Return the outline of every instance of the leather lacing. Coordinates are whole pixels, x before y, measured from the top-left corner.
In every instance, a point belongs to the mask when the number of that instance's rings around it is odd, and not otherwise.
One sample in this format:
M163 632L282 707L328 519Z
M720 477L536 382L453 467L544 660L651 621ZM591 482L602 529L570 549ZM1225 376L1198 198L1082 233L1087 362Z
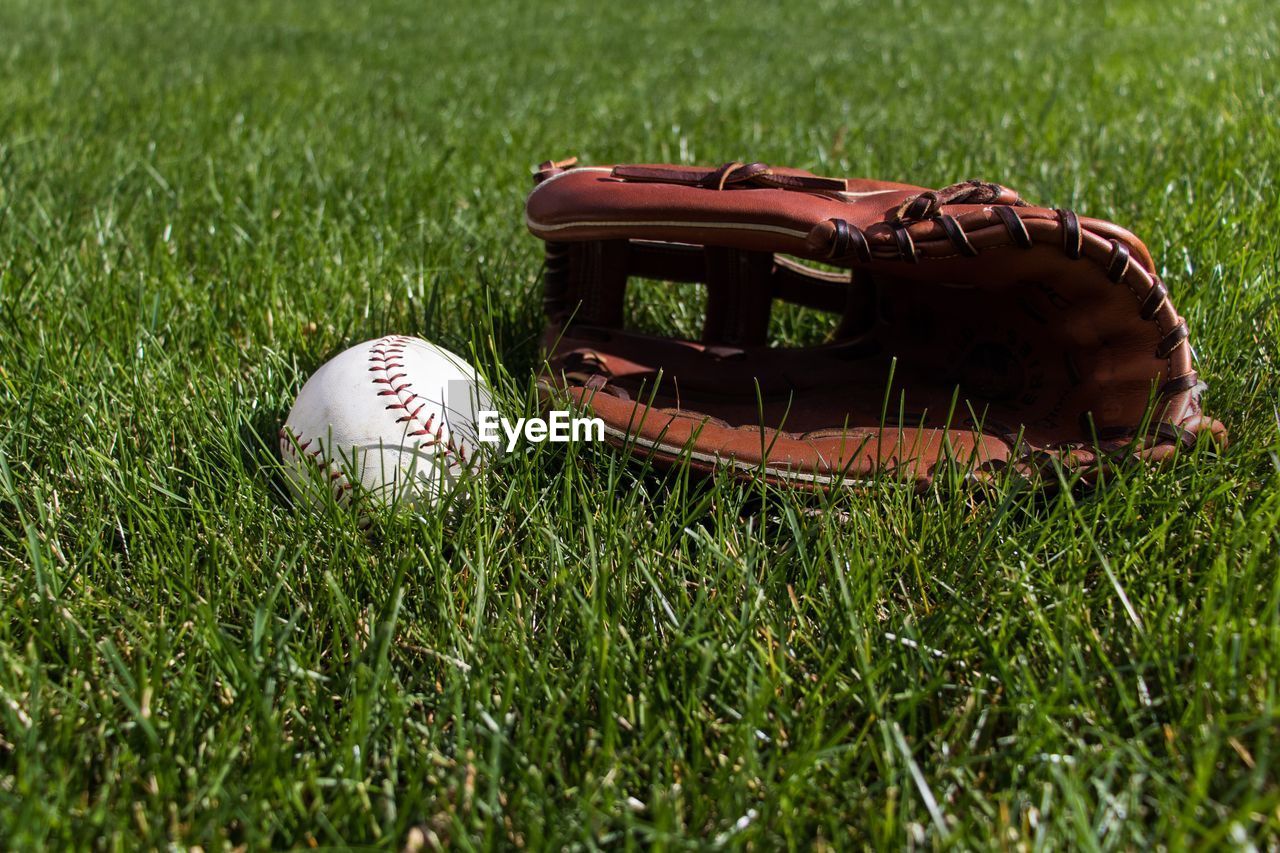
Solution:
M830 220L835 228L831 257L855 257L860 261L866 263L872 260L870 245L863 230L842 219Z
M1082 258L1083 238L1078 216L1075 212L1059 208L1054 210L1058 216L1063 229L1064 240L1063 244L1064 252L1070 260L1078 260Z
M672 183L721 191L739 187L771 188L802 192L819 193L844 192L847 188L847 181L843 179L782 173L761 162L746 163L733 161L708 171L660 166L620 165L613 168L610 177L633 182Z
M1029 250L1035 244L1022 218L1014 208L1028 205L1015 193L1001 186L974 180L922 193L907 199L898 207L888 224L899 259L912 263L919 263L917 248L907 226L913 222L933 220L961 255L976 257L980 252L972 243L958 219L940 211L942 206L950 204L981 204L1004 200L990 205L1016 247ZM828 257L832 259L852 259L864 264L872 261L871 244L864 230L844 219L831 219L833 233ZM1070 260L1083 258L1083 233L1077 213L1064 209L1055 209L1063 236L1062 250ZM1132 264L1131 252L1125 244L1113 237L1105 274L1112 283L1122 284ZM1139 303L1139 316L1145 321L1153 321L1170 294L1161 280L1151 272L1152 287ZM1188 328L1180 321L1162 337L1155 351L1156 358L1167 360L1175 349L1188 339ZM1174 396L1197 387L1200 379L1194 371L1166 380L1157 391L1160 398ZM1152 427L1157 436L1191 446L1195 441L1194 434L1174 424L1163 422Z
M930 219L936 217L944 205L959 204L1003 204L1013 206L1027 206L1026 202L1014 192L1000 185L976 180L968 180L937 190L929 190L907 199L900 205L891 218L898 223Z

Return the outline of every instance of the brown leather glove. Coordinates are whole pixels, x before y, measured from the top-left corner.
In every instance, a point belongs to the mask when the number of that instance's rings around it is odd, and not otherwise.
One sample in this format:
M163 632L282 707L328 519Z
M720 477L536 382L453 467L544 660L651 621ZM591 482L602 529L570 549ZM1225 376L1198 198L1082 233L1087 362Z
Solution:
M1225 428L1200 412L1200 392L1187 331L1142 242L1121 227L1067 211L1030 206L1010 189L974 180L937 190L874 180L821 178L800 170L734 162L716 169L663 165L581 168L572 160L542 164L527 203L527 226L546 242L547 380L604 419L608 439L670 463L683 459L705 471L721 466L787 483L824 488L864 481L881 472L924 487L946 463L987 478L1010 466L1037 480L1053 457L1088 481L1120 459L1162 460L1203 433L1225 446ZM624 290L630 276L707 285L706 317L700 342L656 337L624 329ZM831 312L839 317L829 343L803 348L770 348L766 336L773 299Z

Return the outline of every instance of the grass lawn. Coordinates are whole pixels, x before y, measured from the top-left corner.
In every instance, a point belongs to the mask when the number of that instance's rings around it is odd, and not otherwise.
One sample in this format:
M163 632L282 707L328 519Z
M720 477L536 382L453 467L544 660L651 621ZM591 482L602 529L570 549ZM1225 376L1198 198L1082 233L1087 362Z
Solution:
M1124 848L1280 845L1280 424L1277 419L1280 15L1270 0L1038 2L719 3L682 8L577 2L192 3L6 0L0 17L0 846L160 846L755 847L795 846ZM303 379L336 351L387 332L418 334L476 358L512 409L527 405L540 319L540 245L524 230L522 205L534 163L572 153L590 162L754 160L938 186L977 176L1016 187L1030 200L1120 222L1146 239L1194 336L1210 410L1232 430L1232 448L1129 474L1093 494L871 490L823 497L649 472L594 446L540 445L504 460L461 513L379 522L366 534L340 511L307 516L283 499L275 436ZM695 323L685 290L648 288L642 315L670 326Z

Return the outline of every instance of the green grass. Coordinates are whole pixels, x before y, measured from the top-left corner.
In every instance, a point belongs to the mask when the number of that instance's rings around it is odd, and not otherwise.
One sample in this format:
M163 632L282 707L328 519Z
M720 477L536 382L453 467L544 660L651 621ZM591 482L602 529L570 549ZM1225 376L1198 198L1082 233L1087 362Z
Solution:
M717 4L679 9L572 2L174 4L8 0L0 23L0 846L325 845L808 847L1138 848L1280 844L1280 431L1276 411L1280 16L1268 0L1036 3ZM283 498L274 435L304 377L344 346L388 332L416 333L477 358L514 405L538 360L540 248L521 223L530 167L541 159L575 153L593 162L757 160L938 186L974 176L1004 182L1033 200L1124 223L1146 239L1193 333L1213 412L1231 428L1232 449L1126 475L1093 494L862 491L817 500L766 488L651 474L600 449L544 445L503 461L463 512L380 523L367 535L341 513L302 515ZM652 318L692 322L676 291L653 290Z

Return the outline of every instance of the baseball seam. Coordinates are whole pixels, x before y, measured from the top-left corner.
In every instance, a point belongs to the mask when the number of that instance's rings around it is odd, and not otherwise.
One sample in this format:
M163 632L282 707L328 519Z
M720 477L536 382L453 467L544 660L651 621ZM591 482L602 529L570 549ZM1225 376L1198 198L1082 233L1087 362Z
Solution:
M451 466L456 465L464 470L470 468L465 447L455 443L451 435L445 435L445 420L432 413L424 420L419 415L430 403L424 399L416 408L410 408L421 398L412 389L413 384L403 363L404 351L411 339L403 336L387 336L376 341L370 349L368 361L372 366L368 368L378 397L392 397L396 400L384 406L385 410L405 413L395 419L396 425L404 425L406 437L423 438L419 448L432 448Z
M321 440L317 438L304 439L287 426L278 430L282 457L296 462L303 461L311 463L320 474L328 476L335 501L340 505L345 505L351 502L354 485L347 477L336 461L325 457Z

